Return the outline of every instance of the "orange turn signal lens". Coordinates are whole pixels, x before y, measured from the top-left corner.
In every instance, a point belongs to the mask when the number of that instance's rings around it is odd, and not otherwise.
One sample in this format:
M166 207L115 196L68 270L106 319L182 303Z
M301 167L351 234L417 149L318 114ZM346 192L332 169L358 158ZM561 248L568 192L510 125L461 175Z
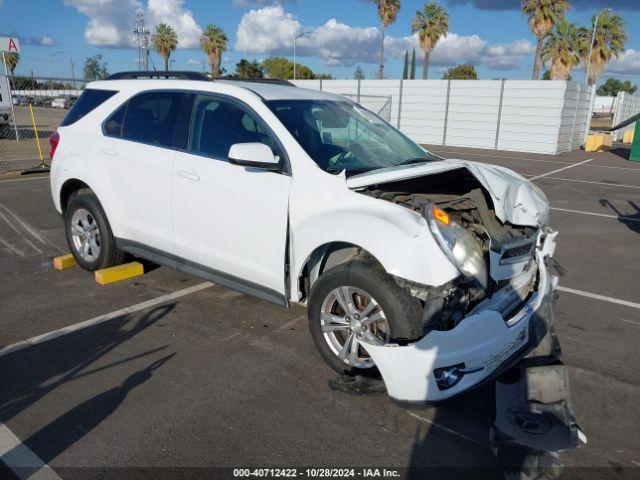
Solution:
M446 226L450 225L450 220L451 222L449 215L443 210L435 206L433 208L433 215L435 219L441 223Z

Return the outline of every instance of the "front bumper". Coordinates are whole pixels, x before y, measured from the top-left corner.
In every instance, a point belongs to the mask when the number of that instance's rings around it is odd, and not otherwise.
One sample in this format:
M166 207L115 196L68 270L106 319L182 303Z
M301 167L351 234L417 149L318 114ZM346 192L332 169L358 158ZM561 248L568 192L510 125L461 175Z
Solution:
M466 391L495 376L521 358L532 348L536 346L547 331L553 314L552 301L558 278L548 271L545 259L554 253L556 232L545 235L544 241L540 240L535 255L538 268L537 288L515 314L506 320L498 311L487 309L464 318L454 329L447 331L432 331L415 343L406 346L390 345L378 346L367 344L363 345L374 361L384 380L389 396L396 401L414 403L435 402L447 399ZM437 385L434 370L464 363L464 369L473 373L467 373L452 387L442 390Z

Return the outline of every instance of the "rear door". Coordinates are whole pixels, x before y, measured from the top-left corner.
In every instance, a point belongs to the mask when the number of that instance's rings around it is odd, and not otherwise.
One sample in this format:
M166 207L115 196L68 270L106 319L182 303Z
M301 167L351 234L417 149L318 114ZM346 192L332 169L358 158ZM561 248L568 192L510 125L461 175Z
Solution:
M187 152L178 152L173 166L173 210L175 237L178 253L184 260L186 269L193 268L206 272L211 280L277 303L283 303L285 295L285 262L290 178L289 174L242 167L229 163L227 155L232 143L263 142L283 159L283 150L260 117L246 106L230 99L209 94L199 94L194 101Z
M100 151L104 162L109 162L111 166L106 170L110 176L109 181L114 192L120 239L129 250L142 246L165 253L175 254L175 245L173 241L171 198L172 166L176 151L184 132L185 119L180 116L189 114L190 95L186 92L168 91L147 91L133 97L106 120L103 126L105 137Z

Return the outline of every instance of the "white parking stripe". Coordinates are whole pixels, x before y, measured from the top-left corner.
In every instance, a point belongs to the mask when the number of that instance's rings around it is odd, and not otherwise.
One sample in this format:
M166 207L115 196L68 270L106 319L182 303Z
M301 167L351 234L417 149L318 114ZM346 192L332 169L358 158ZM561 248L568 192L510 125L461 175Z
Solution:
M11 179L4 180L0 180L0 183L19 182L22 181L29 181L43 179L47 179L51 178L47 175L48 176L43 176L27 178Z
M5 425L0 423L0 460L21 480L63 480L57 474L30 449Z
M614 219L622 221L636 223L640 223L640 219L632 217L626 216L622 216L592 212L582 211L578 210L566 209L555 207L550 207L550 210L560 211L588 215Z
M114 319L127 314L133 313L200 291L213 286L211 282L205 282L190 287L121 309L113 312L98 316L88 320L22 341L13 344L0 349L0 357L62 336L92 326Z
M557 286L557 290L568 293L570 293L590 298L617 304L633 308L640 309L640 303L636 303L628 301L593 293L583 291L561 286Z
M532 177L528 180L534 180L546 177L578 166L583 165L587 163L592 161L594 159L588 159L581 162L560 168L543 174Z
M457 431L444 426L427 418L421 416L413 412L407 411L408 415L420 421L428 424L443 430L455 436L459 437L468 441L469 442L486 447L486 444L473 438L461 433Z
M556 177L545 177L546 180L554 180L574 182L599 185L614 187L640 189L640 186L613 183L609 182L604 182L590 181L573 179ZM526 177L528 175L523 175Z
M519 160L533 162L554 163L568 165L573 165L573 162L569 162L553 160L546 160L535 158L527 158L511 156L505 156L489 154L472 153L466 152L446 151L430 149L426 149L440 156L443 156L449 154L454 154L463 155L469 157L487 157L499 159L506 159ZM597 165L591 164L585 166L589 168L599 168L623 170L627 170L640 172L640 168L626 167L622 167L607 165Z

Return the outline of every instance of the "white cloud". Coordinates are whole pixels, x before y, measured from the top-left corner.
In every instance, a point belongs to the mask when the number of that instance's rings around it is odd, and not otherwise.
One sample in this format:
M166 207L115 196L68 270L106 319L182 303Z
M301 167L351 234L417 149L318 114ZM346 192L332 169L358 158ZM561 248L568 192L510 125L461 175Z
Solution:
M191 11L185 9L184 4L184 0L148 0L148 22L154 26L160 23L165 23L173 27L176 31L179 42L179 48L199 48L202 29L196 22L194 17Z
M243 53L260 54L291 55L294 35L305 30L313 31L314 35L302 37L297 42L297 53L302 56L314 56L322 58L325 64L332 65L351 66L357 63L374 63L378 62L380 33L376 27L353 27L332 19L320 26L313 28L304 27L280 5L248 11L242 18L238 28L235 49ZM438 66L449 66L467 62L477 65L483 65L489 68L504 70L517 68L523 58L534 52L534 46L527 40L520 40L504 44L491 44L476 35L464 36L451 33L442 39L432 53L430 58L431 64ZM386 36L385 41L385 52L388 57L401 58L406 50L416 48L419 60L422 54L416 35L404 37L396 37Z
M41 37L41 45L44 46L52 46L57 45L57 41L53 38L50 36L49 36L46 35Z
M189 65L201 66L204 63L200 60L194 59L193 58L189 58L186 63Z
M617 74L626 75L640 74L640 52L632 49L627 49L621 53L620 57L612 59L606 67L605 72L609 74L613 73Z
M263 7L276 5L280 5L289 1L295 3L297 0L233 0L233 5L242 8Z
M140 0L64 0L65 5L75 8L89 18L84 35L87 42L92 45L110 47L133 47L132 30L136 11L140 10L144 12L147 25L152 31L158 23L167 23L175 29L179 40L179 48L197 48L202 30L196 22L192 12L186 9L183 0L148 0L146 5Z

